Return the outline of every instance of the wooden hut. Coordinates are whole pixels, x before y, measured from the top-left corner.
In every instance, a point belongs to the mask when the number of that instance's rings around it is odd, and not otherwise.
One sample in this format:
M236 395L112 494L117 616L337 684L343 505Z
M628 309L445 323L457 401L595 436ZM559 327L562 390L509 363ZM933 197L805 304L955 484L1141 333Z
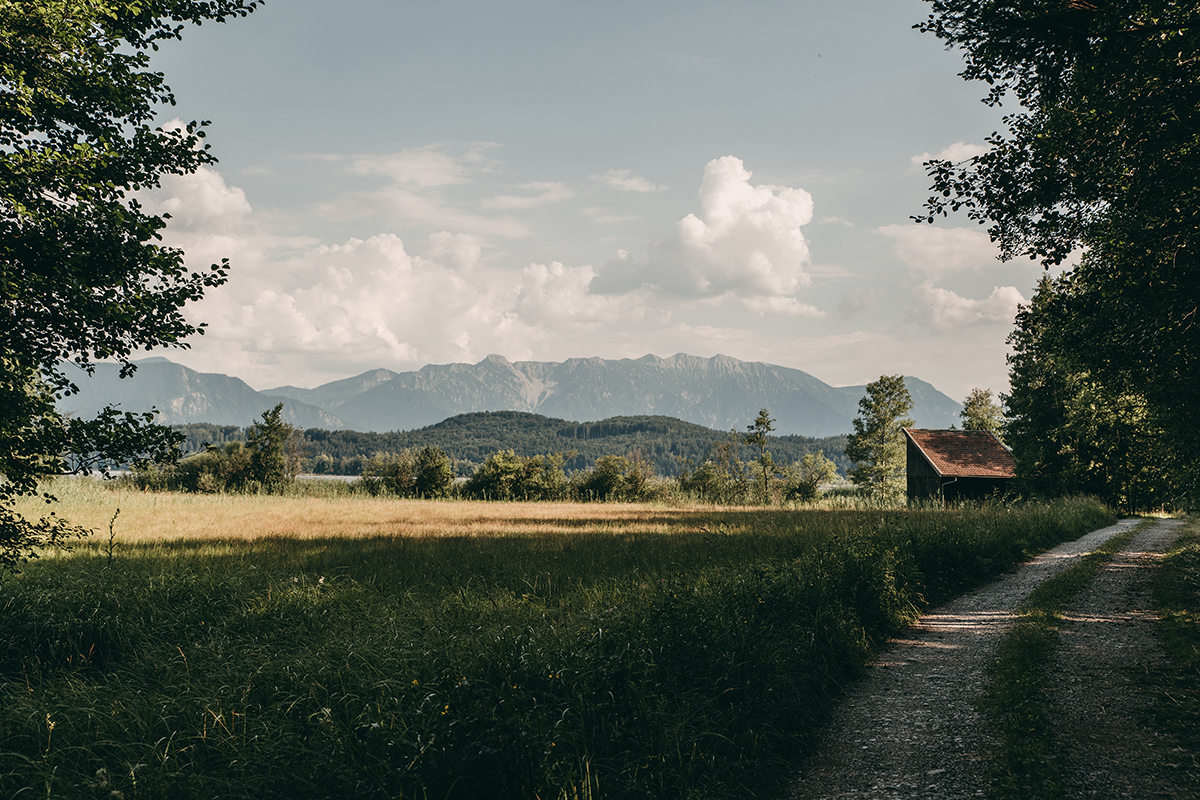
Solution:
M1005 491L1014 475L1015 462L1011 453L994 434L986 431L944 430L904 428L907 441L907 493L909 501L938 498L947 503L960 500L984 498Z

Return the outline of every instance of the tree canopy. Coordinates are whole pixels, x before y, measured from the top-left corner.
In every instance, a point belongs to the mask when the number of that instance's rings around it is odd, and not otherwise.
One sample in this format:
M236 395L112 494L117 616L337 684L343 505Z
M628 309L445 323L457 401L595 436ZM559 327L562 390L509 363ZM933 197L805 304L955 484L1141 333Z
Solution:
M991 390L975 388L968 394L960 414L963 430L981 430L990 432L999 436L1002 431L1004 420L1003 412L994 399Z
M168 40L180 38L185 23L220 22L250 13L258 2L233 0L0 0L0 474L0 559L9 562L32 553L33 546L79 531L58 523L29 523L12 510L16 497L36 493L38 479L82 466L168 452L178 437L151 424L151 415L120 414L110 409L94 421L66 420L55 410L55 399L75 391L71 369L92 370L97 360L112 359L121 363L123 377L134 370L130 357L138 348L185 346L184 339L204 328L186 320L181 308L226 279L226 263L194 272L185 268L182 251L159 244L167 216L146 214L134 194L158 186L163 175L191 173L215 160L203 142L207 121L152 128L160 108L175 102L162 74L151 69L149 53Z
M895 501L905 494L906 444L902 428L914 425L908 414L912 407L912 401L901 375L885 376L865 387L865 395L859 402L860 415L853 421L854 431L848 439L845 452L857 464L848 472L852 482L866 490L881 502Z
M1028 255L1049 267L1066 263L1073 253L1082 253L1078 265L1068 267L1069 284L1054 284L1038 291L1055 294L1056 344L1106 399L1114 402L1132 387L1144 400L1147 419L1169 431L1176 448L1179 469L1194 474L1200 462L1200 434L1190 418L1200 403L1200 266L1197 259L1200 222L1200 5L1176 0L1015 0L1001 4L977 0L931 0L932 12L918 27L964 52L963 78L987 83L986 102L995 106L1015 99L1017 110L1003 117L1006 130L987 137L989 151L960 163L935 160L926 164L934 183L923 220L961 211L986 226L1005 259ZM1029 407L1021 397L1014 381L1013 408Z

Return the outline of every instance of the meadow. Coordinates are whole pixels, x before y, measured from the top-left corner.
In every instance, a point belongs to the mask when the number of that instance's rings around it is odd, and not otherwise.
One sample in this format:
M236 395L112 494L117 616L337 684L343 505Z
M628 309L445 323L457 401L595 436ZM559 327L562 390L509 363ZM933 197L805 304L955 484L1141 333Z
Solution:
M1112 521L1112 513L1095 502L1078 500L951 510L819 511L608 504L472 503L345 497L208 496L114 491L89 481L59 483L60 515L100 530L69 553L51 553L0 579L0 794L25 797L718 798L776 796L812 743L840 691L880 644L925 608L999 574L1027 556Z

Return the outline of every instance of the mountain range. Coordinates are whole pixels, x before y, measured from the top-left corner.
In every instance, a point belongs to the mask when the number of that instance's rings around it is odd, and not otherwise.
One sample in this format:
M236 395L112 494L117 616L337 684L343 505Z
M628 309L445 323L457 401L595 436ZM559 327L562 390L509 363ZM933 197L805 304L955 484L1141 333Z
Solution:
M285 403L284 418L298 427L385 432L425 427L459 414L483 411L522 411L569 420L598 420L618 416L651 415L668 416L720 430L745 427L762 407L769 409L779 434L829 436L850 432L865 386L833 387L800 370L717 355L709 359L679 353L666 359L650 355L635 359L572 358L562 362L513 362L494 354L475 364L430 365L403 374L381 368L309 389L285 385L258 392L238 378L216 373L200 373L161 357L141 360L134 375L121 381L117 364L99 364L93 376L79 376L80 393L60 401L61 410L88 417L109 403L131 412L157 408L162 424L205 423L246 426L279 401ZM945 428L958 422L961 404L916 377L904 378L913 402L912 417L918 427Z

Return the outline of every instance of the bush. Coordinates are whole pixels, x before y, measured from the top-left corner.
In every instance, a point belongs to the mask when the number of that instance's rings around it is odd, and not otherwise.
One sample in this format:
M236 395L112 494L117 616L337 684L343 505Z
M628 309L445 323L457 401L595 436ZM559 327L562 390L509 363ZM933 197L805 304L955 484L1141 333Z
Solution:
M572 481L574 493L577 499L588 501L622 500L635 502L648 500L659 488L654 480L655 474L654 465L643 457L640 452L634 451L626 457L611 455L599 457L593 468L578 473Z
M563 467L565 460L575 455L561 453L552 455L520 456L510 449L496 453L487 459L463 486L464 495L471 498L490 500L562 500L567 496L568 484Z
M448 496L453 488L454 477L449 458L439 447L426 447L419 450L407 449L399 453L378 453L369 460L362 470L361 488L371 495L386 494L402 497L442 498Z

